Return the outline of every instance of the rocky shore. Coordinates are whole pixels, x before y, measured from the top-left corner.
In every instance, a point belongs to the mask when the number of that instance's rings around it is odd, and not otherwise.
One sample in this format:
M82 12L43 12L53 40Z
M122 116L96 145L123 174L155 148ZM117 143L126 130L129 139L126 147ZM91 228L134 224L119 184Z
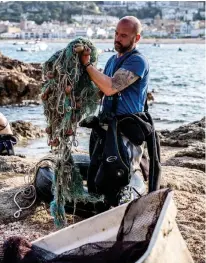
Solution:
M5 56L0 53L0 105L19 104L23 103L23 100L32 100L34 101L39 100L39 95L41 91L42 80L41 65L39 64L29 64L21 62L20 61L11 59Z
M12 122L10 124L11 127L13 132L13 134L18 140L20 144L22 141L39 138L45 136L46 134L44 130L39 127L34 125L30 122L27 122L19 120L18 121Z
M177 221L180 230L193 257L195 263L201 263L205 262L205 174L205 117L199 121L184 125L172 131L164 130L158 132L161 140L162 172L161 187L168 187L173 189L175 202L178 210ZM38 203L29 209L23 210L19 218L15 218L14 214L18 209L14 201L14 196L31 180L35 170L35 166L39 160L38 157L32 158L25 156L0 156L0 242L12 235L21 235L27 238L31 241L48 234L56 230L52 217L50 215L48 206L42 203ZM42 82L41 69L41 65L37 64L28 64L15 60L9 58L0 54L0 105L17 104L21 105L26 101L32 101L32 103L38 103ZM18 140L18 146L31 139L36 139L45 136L45 132L39 127L32 124L32 123L21 121L10 122L14 135ZM67 215L69 223L73 223L83 219L72 215ZM20 199L22 206L27 206L30 202Z
M158 132L161 140L162 174L161 187L170 187L174 192L174 199L178 210L177 221L180 230L193 257L195 263L201 263L205 262L205 256L204 252L205 242L205 146L205 117L204 119L180 127L171 132L166 130ZM31 241L50 233L56 230L47 206L40 204L36 205L29 209L22 212L20 218L16 219L13 216L17 209L13 199L15 194L20 190L25 183L24 178L25 175L30 176L34 170L34 166L39 160L34 158L13 156L0 156L0 237L0 241L7 239L10 235L23 235ZM21 123L16 123L11 126L16 128L15 132L19 132L21 136L31 137L31 135L25 135L25 130L30 131L33 129L31 125L25 126ZM69 223L77 222L80 218L76 216L67 215ZM18 131L22 129L22 133Z

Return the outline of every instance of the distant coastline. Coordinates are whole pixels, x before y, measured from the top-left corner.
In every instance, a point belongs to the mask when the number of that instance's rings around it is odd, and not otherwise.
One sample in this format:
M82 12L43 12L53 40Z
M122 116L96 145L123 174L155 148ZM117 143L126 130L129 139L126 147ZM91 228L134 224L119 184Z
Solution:
M158 39L150 38L146 39L142 38L140 41L140 44L155 44L153 43L160 44L205 44L205 39L197 38L193 38L183 39L185 38L179 39ZM93 39L92 41L96 43L113 43L114 40L112 39L107 39L103 40L99 39Z
M146 39L142 38L140 41L140 43L145 44L152 44L156 43L161 44L205 44L205 39L197 38L190 38L184 39L186 38L178 39L158 39L150 38ZM43 39L44 42L57 43L62 43L69 42L73 40L74 39ZM113 43L114 40L112 39L92 39L91 41L95 43ZM32 40L18 39L0 39L0 42L9 42L7 43L22 41L30 41Z
M177 39L154 39L150 38L152 39L142 39L141 38L140 43L147 44L151 44L155 43L162 44L205 44L205 39L197 38L191 38L185 39L187 38Z

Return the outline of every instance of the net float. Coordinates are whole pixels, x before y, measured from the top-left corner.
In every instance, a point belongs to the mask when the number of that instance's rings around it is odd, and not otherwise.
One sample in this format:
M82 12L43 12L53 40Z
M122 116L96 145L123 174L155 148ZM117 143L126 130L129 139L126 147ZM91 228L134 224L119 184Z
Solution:
M71 92L72 88L69 84L65 89L66 96L67 94L68 96Z
M48 99L48 94L44 93L41 95L41 99L44 101Z
M43 93L48 95L51 91L49 87L45 89L47 90L43 91L45 92Z
M76 105L76 109L81 109L82 105L82 103L81 102L77 102Z
M47 78L51 79L54 78L54 75L52 71L48 71L46 75L47 77Z
M58 138L53 139L55 140L50 140L49 142L49 146L52 146L57 147L60 143Z
M64 133L69 136L73 135L73 133L74 133L72 129L71 128L69 129Z
M51 127L46 127L45 131L47 134L51 134L52 130L51 131Z

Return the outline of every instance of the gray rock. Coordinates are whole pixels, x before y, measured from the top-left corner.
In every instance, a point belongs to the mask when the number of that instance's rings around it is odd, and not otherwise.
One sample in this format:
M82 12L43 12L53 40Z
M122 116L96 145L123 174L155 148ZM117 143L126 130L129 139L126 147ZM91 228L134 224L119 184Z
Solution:
M175 157L182 157L184 156L196 158L205 158L205 144L201 143L203 144L198 144L194 146L190 146L190 147L179 152L175 154Z
M32 208L23 210L20 214L18 218L16 218L14 217L14 213L18 211L19 208L17 206L14 201L14 198L17 193L22 191L23 190L25 186L20 185L22 186L18 187L17 187L9 189L5 188L1 190L0 188L1 209L0 210L0 224L5 224L9 222L11 222L10 223L15 221L20 220L31 214L34 210L36 206L35 204ZM15 199L20 206L21 207L27 207L31 204L32 200L33 199L28 199L22 198L22 194L21 194L19 195L18 195L16 199Z
M178 147L188 147L189 145L190 144L186 141L176 140L170 139L172 138L168 138L162 137L164 138L160 138L161 144L161 146L165 146Z
M183 156L185 157L174 157L168 160L164 163L165 166L169 166L184 167L192 169L200 170L201 171L205 171L205 160L203 159L196 159L191 157L187 157Z
M11 125L14 136L16 136L20 141L23 139L34 139L42 137L46 135L45 131L40 128L41 127L36 126L29 122L22 121L18 120L20 121L11 122L10 125Z
M0 105L17 104L21 104L25 100L39 100L39 95L41 92L42 79L41 66L37 66L37 64L33 65L24 63L17 60L14 60L0 54L0 88L1 86L0 93Z
M190 123L186 125L181 126L178 128L170 132L171 131L166 130L160 131L160 135L161 145L163 146L182 147L187 147L190 145L194 145L194 141L204 142L205 138L205 117L200 120L201 121L196 121L192 123Z
M16 175L21 174L31 174L34 170L35 161L29 158L22 158L18 156L0 156L0 173L15 173ZM9 177L9 174L8 175Z

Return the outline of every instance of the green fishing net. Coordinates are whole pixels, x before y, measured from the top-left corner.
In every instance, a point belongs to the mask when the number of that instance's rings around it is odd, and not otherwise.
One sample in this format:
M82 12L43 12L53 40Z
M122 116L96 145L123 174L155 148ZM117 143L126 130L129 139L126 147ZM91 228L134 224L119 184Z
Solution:
M58 51L43 65L43 74L45 81L42 88L42 98L44 109L44 115L46 116L47 126L46 131L48 135L48 145L56 148L57 156L56 154L57 162L55 171L54 188L54 199L50 206L52 215L54 216L56 225L61 225L65 223L65 214L64 207L66 201L72 201L76 202L81 201L98 201L95 197L84 194L82 177L79 171L74 166L71 153L73 147L77 147L78 143L76 138L77 126L80 119L87 116L96 110L99 98L98 95L98 89L90 79L88 74L80 62L80 53L88 46L91 50L91 63L97 64L97 50L90 40L82 38L77 38L68 44L66 48Z

